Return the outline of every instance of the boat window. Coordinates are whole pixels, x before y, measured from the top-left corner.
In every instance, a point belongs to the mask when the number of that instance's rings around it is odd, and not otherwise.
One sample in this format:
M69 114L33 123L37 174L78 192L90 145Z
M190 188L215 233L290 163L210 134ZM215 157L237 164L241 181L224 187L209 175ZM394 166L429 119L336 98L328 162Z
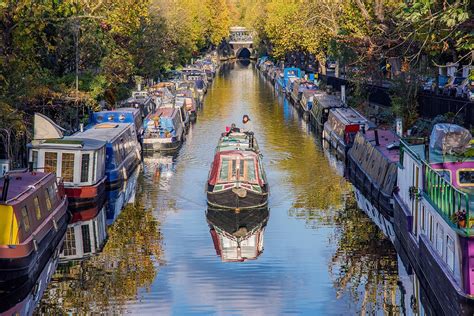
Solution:
M23 227L25 232L28 232L30 229L30 222L28 213L27 206L25 206L21 209L22 219Z
M222 181L228 181L229 179L229 159L227 158L222 158L221 167L219 175L219 179Z
M65 256L69 256L76 255L76 247L75 236L74 227L68 227L67 230L63 248L63 252Z
M44 169L46 173L47 172L56 173L57 167L57 153L53 152L45 152L45 165Z
M46 201L47 211L50 212L52 208L51 198L50 197L49 189L48 187L46 194Z
M74 180L74 154L70 153L63 153L62 156L62 177L65 182L73 182Z
M34 199L34 203L35 209L36 219L39 220L40 220L42 215L41 214L41 210L39 202L39 199L37 195Z
M90 234L89 225L82 225L81 228L82 233L83 251L85 253L90 253L91 251L91 243Z
M462 185L470 185L474 184L474 170L460 170L458 173L458 174L459 183Z
M82 154L81 169L81 182L88 182L89 180L89 170L90 154Z
M47 190L47 194L52 204L54 204L56 202L56 198L57 190L55 186L56 185L54 182L54 184L48 187Z
M38 151L34 150L32 152L32 164L33 170L37 170L38 168Z
M437 227L436 232L436 248L438 251L441 257L442 257L443 253L443 249L444 233L443 229L440 223L437 223L436 226Z
M254 159L246 159L246 170L247 172L246 177L248 181L252 182L256 181L256 168Z
M455 259L455 250L454 243L453 239L449 236L447 236L446 241L446 262L451 270L454 271Z
M237 162L236 160L232 160L232 164L231 177L232 180L236 179L237 173L237 169L236 164L237 166Z

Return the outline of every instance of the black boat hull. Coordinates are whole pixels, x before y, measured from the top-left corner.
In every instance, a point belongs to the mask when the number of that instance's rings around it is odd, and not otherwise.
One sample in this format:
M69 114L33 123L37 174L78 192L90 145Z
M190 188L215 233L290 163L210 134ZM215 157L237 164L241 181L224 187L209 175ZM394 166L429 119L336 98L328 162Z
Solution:
M268 202L268 192L259 193L251 191L246 190L245 197L241 197L235 193L232 189L222 191L216 192L208 191L207 194L208 205L215 208L236 210L237 209L250 209L261 208L267 206Z

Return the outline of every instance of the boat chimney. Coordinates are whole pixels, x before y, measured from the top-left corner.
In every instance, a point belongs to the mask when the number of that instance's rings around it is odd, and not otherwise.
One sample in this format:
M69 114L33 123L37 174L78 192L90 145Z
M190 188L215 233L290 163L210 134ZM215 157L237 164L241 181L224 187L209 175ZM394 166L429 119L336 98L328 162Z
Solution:
M365 124L361 125L361 130L364 135L366 132L365 128Z
M4 178L4 183L1 196L0 198L0 202L6 202L7 198L8 192L9 187L10 179L8 175L5 175Z
M374 131L375 140L375 144L376 146L380 146L379 139L378 131L376 128Z
M82 133L84 130L84 124L82 123L80 123L80 132Z
M345 105L346 103L346 91L345 87L346 89L345 85L341 85L341 100Z

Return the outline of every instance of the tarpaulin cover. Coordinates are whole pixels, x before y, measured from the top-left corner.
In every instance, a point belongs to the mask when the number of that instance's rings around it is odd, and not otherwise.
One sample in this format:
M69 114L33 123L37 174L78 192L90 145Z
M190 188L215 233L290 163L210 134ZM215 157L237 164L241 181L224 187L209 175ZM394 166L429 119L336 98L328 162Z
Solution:
M460 126L453 124L444 123L440 124L436 124L433 128L430 139L430 149L439 152L443 154L461 154L465 152L470 146L470 142L472 137L470 132L466 129Z

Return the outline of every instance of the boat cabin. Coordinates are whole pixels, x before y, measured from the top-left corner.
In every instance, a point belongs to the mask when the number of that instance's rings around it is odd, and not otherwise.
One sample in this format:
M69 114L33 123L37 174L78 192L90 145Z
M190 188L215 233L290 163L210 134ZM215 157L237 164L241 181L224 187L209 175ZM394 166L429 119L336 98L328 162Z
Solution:
M322 131L324 124L327 120L331 109L336 108L344 107L344 103L342 101L339 96L334 95L330 95L322 91L317 91L312 95L313 99L313 105L311 111L311 115L316 124L315 124L318 129Z
M145 120L144 126L145 128L144 134L144 138L180 138L183 132L184 124L180 113L180 109L175 107L165 107L163 108L159 108L156 112L149 115Z
M87 186L91 186L103 180L105 176L105 152L106 142L101 140L66 136L61 139L50 139L42 141L33 141L29 146L29 160L32 166L33 170L37 170L54 173L59 178L63 181L65 187Z
M325 126L326 135L332 135L345 145L350 145L353 143L355 136L359 130L363 129L368 130L369 128L369 121L363 116L353 108L346 107L344 108L332 108L329 112L328 119L324 126ZM323 135L324 138L324 132Z
M210 185L216 185L216 190L218 185L222 185L224 189L228 183L235 182L241 182L250 183L249 188L252 189L250 185L255 183L258 187L264 185L265 181L261 172L263 169L257 153L251 151L230 150L232 151L222 151L215 154L213 165L209 182ZM234 186L231 183L230 186Z
M125 107L139 108L141 112L143 118L151 112L155 110L156 106L156 105L152 97L145 91L136 91L132 92L132 97L131 97L123 102L122 106Z

